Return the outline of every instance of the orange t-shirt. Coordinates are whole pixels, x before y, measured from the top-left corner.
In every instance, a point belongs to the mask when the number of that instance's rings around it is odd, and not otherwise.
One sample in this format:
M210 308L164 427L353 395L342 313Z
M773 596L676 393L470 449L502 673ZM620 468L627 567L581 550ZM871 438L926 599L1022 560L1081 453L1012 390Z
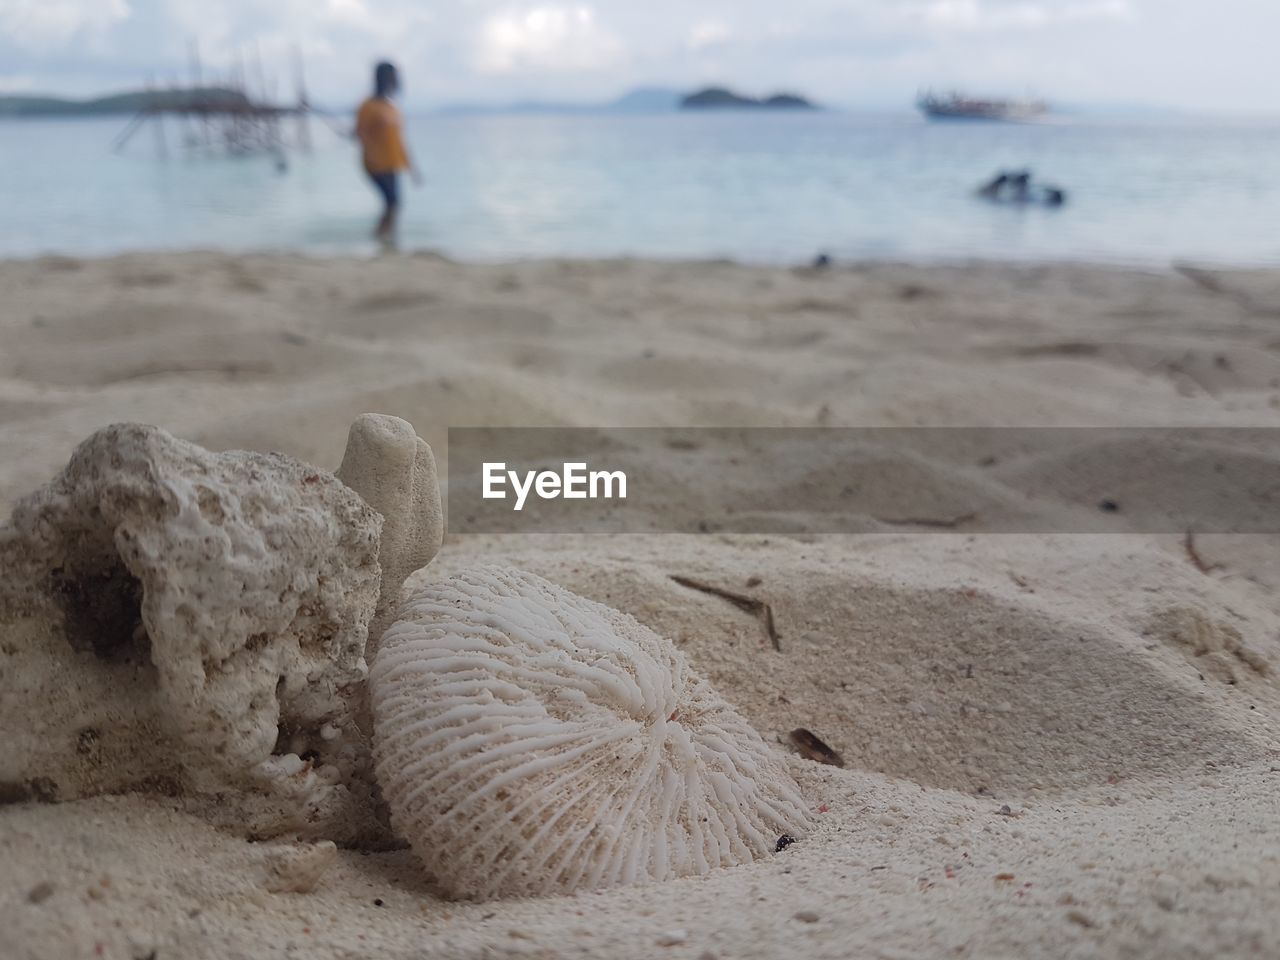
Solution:
M407 169L409 164L401 133L402 123L399 111L389 100L372 96L360 106L357 116L356 131L363 148L363 160L365 168L372 173L389 173Z

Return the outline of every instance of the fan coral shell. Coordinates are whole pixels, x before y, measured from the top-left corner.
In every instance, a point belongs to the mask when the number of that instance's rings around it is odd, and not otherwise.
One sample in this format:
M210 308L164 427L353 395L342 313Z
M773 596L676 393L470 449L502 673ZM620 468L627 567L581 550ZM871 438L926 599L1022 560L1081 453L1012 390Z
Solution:
M774 852L780 834L803 835L810 819L786 766L742 717L692 671L680 650L632 618L523 571L484 565L412 593L383 639L370 674L377 773L398 833L410 842L435 884L448 896L475 899L564 893L706 873L718 867L742 864Z

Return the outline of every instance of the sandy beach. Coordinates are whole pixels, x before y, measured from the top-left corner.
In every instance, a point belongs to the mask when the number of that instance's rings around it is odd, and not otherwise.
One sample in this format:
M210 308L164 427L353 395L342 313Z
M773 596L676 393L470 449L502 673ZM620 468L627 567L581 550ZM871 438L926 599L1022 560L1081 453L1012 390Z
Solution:
M909 530L871 535L446 536L441 554L411 584L484 560L520 567L629 614L671 640L780 753L816 815L813 834L770 858L696 878L547 899L460 903L433 896L411 851L342 848L312 892L273 890L265 845L211 825L163 790L47 803L13 780L18 758L0 748L0 955L7 958L512 957L763 958L1276 957L1280 945L1280 538L1257 536L1003 534L998 515L961 532ZM408 419L446 470L449 426L988 426L1280 427L1280 271L1139 270L1073 265L838 265L825 270L699 262L545 260L493 265L460 264L426 253L362 260L188 252L85 260L54 257L0 263L0 515L56 475L85 436L114 421L148 422L211 450L281 451L328 471L338 467L352 420L371 411ZM680 581L716 584L769 604L779 641L772 644L751 613ZM1126 504L1168 482L1166 462L1115 479ZM787 734L810 729L844 758L840 768L800 756ZM21 690L12 647L0 636L0 692Z

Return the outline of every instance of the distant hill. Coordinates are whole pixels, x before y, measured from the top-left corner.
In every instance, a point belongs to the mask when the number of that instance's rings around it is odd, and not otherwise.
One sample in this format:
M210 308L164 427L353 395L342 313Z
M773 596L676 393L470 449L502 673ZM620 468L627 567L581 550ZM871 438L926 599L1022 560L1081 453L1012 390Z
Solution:
M815 104L798 95L786 93L779 93L763 99L758 99L741 95L725 88L710 87L685 96L680 102L681 109L730 109L753 108L782 109L816 109Z
M677 109L682 99L681 91L665 88L647 87L634 89L606 105L605 109L620 112L665 112Z
M685 95L679 90L660 87L642 87L630 91L612 100L600 102L523 101L504 104L457 103L441 107L440 112L451 114L630 114L663 113L692 108L739 108L816 109L814 104L800 96L782 93L763 99L745 97L723 88L710 88ZM136 113L150 106L176 107L193 101L222 106L240 106L250 102L242 92L225 88L196 88L129 91L95 98L81 99L39 95L18 95L0 96L0 118L99 116Z
M248 103L248 98L241 92L225 88L209 87L205 88L169 89L149 91L131 91L89 99L73 99L49 96L24 96L18 95L0 96L0 117L21 117L94 116L122 114L133 114L149 106L171 106L198 100L207 104L223 106L240 106Z
M816 105L805 98L794 94L780 93L761 99L746 97L724 88L713 87L687 94L674 89L658 87L646 87L632 90L611 101L590 103L576 102L527 101L504 104L452 104L442 108L443 112L455 114L538 113L558 114L645 113L663 113L683 109L765 108L770 109L817 109Z

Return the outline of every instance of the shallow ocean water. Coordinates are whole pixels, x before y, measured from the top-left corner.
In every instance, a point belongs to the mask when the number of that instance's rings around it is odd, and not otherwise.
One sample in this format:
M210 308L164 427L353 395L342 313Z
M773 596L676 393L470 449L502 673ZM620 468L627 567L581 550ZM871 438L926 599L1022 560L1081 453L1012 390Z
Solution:
M1280 181L1270 160L1280 149L1280 123L1173 119L1126 122L1065 117L1039 124L928 123L913 115L730 112L709 114L424 116L409 119L410 140L427 179L420 190L406 183L401 245L477 260L540 256L726 257L767 262L805 261L821 250L841 259L1055 259L1162 264L1178 258L1242 264L1280 263ZM312 120L313 151L291 154L283 173L272 158L183 149L184 127L172 118L164 126L169 159L159 158L155 129L142 129L122 154L110 148L127 117L0 122L0 255L87 254L173 247L367 254L378 201L359 169L355 148L324 121ZM1031 167L1038 178L1065 187L1071 199L1064 209L991 205L973 197L975 186L1004 167Z

